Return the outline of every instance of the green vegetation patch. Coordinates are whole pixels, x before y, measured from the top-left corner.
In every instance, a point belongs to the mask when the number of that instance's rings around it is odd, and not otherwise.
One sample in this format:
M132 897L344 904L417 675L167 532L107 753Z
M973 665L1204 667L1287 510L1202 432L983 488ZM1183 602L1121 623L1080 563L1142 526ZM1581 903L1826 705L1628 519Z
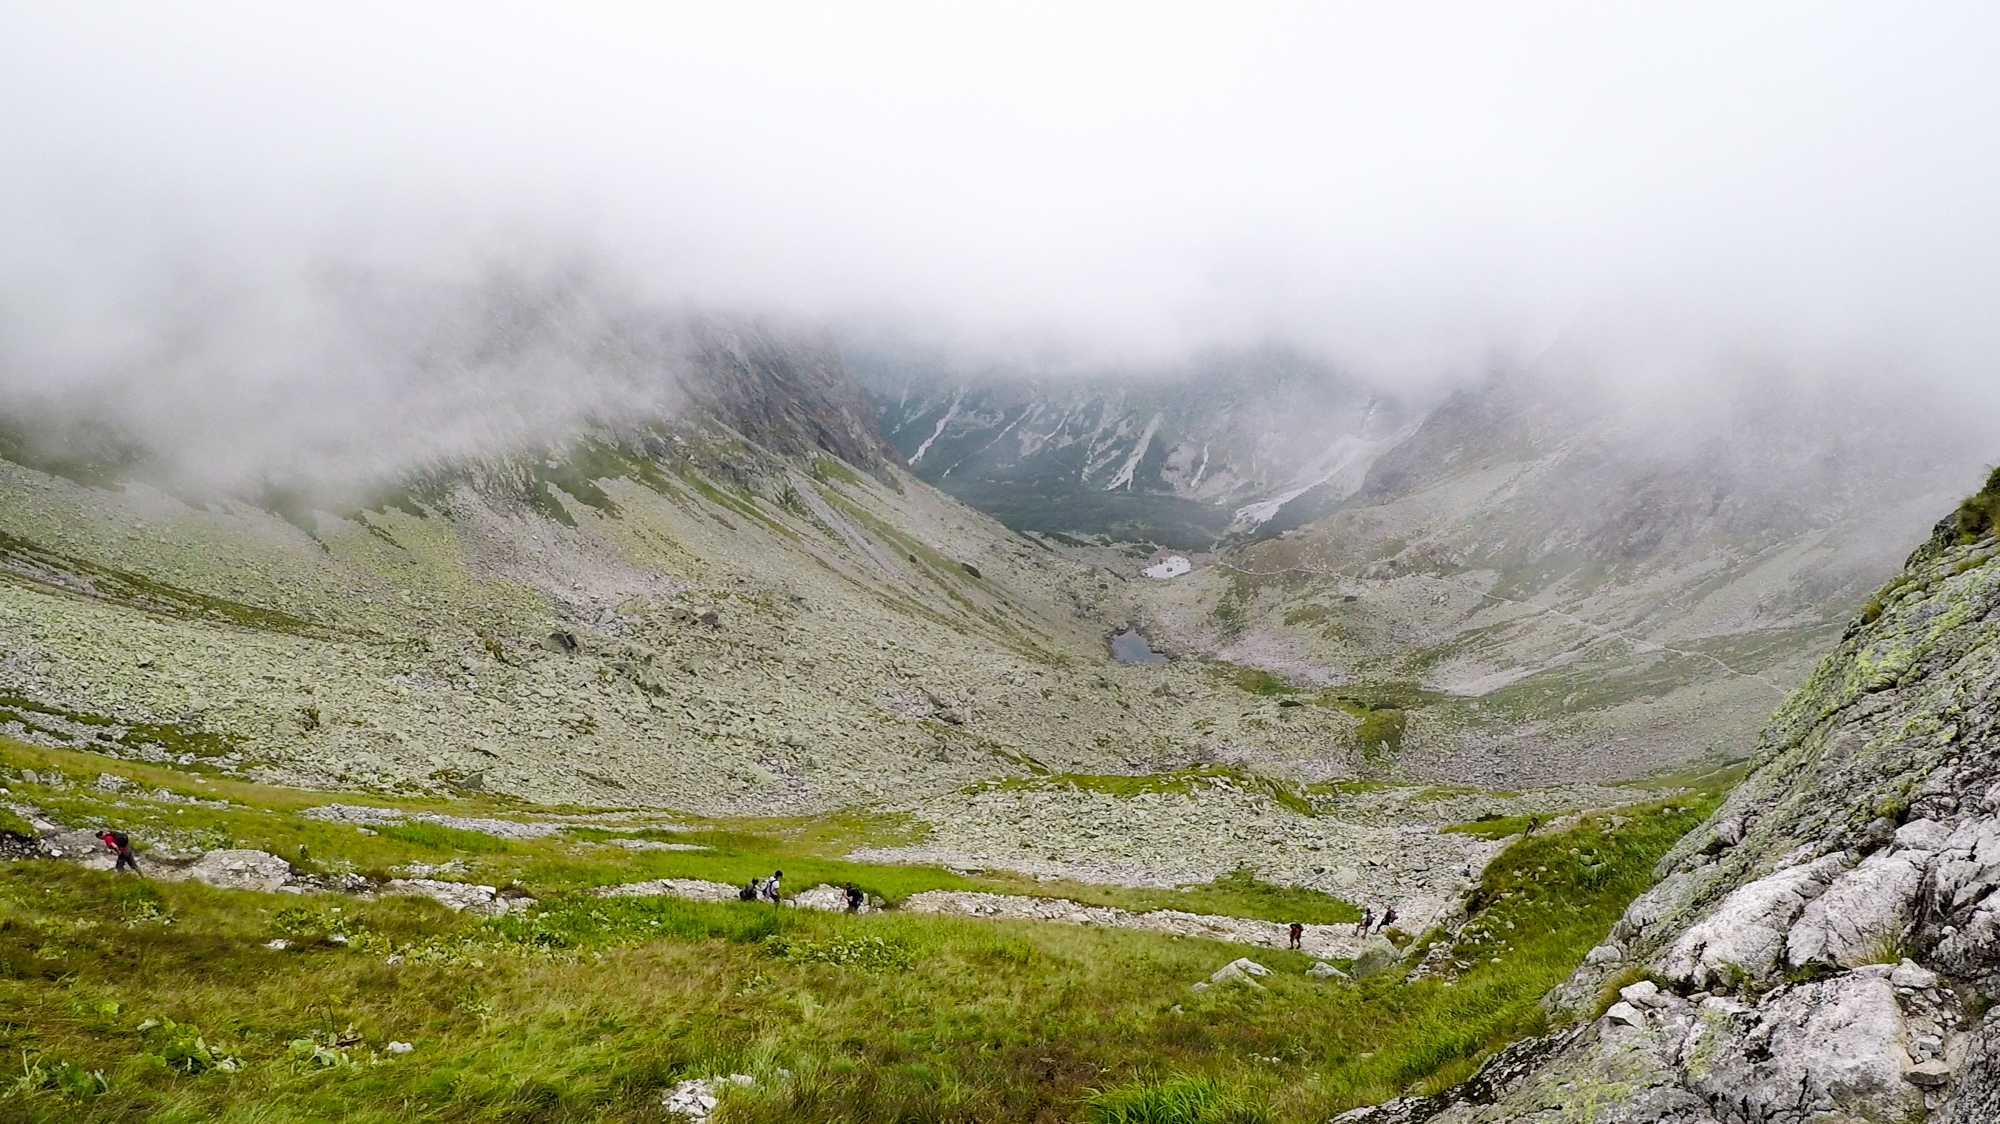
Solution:
M1504 816L1496 814L1489 814L1467 823L1450 825L1438 829L1442 833L1468 834L1491 840L1496 840L1526 833L1532 829L1541 825L1545 818L1538 816Z
M969 786L965 791L972 792L987 788L1002 788L1047 790L1069 788L1129 798L1146 793L1194 793L1221 781L1243 791L1260 793L1301 816L1315 816L1319 812L1299 787L1233 766L1201 764L1162 774L1055 774L1025 778L1007 778Z
M379 825L373 829L379 836L435 851L456 851L474 853L497 853L515 850L508 840L483 832L455 828L428 822L416 821L398 824Z
M1297 693L1298 689L1286 683L1271 673L1262 669L1246 668L1237 669L1231 679L1238 688L1252 694L1263 696L1287 695Z
M1711 791L1586 816L1569 830L1529 835L1512 844L1487 867L1467 906L1470 919L1452 940L1452 960L1477 971L1479 965L1553 956L1571 965L1609 929L1627 903L1652 883L1652 867L1673 843L1708 817L1721 797Z
M1979 491L1963 500L1954 514L1953 526L1959 544L1968 544L1992 535L2000 524L2000 468L1995 468Z
M1455 981L1403 982L1395 971L1351 985L1307 978L1308 957L1285 950L1257 950L1266 988L1188 989L1244 949L1156 933L920 915L836 915L758 905L551 893L529 913L482 922L421 899L270 895L138 880L46 862L0 865L0 1052L21 1060L23 1080L0 1088L0 1117L30 1121L337 1119L373 1124L393 1121L658 1120L660 1090L683 1078L748 1072L756 1084L723 1093L733 1124L830 1119L1307 1121L1462 1079L1488 1050L1546 1027L1539 996L1564 977L1641 887L1658 855L1709 808L1712 797L1683 797L1587 818L1575 830L1530 837L1511 846L1483 879L1471 921L1452 951L1467 965ZM768 824L769 834L717 829L698 834L742 847L820 847ZM1275 893L1245 872L1210 887L1241 896ZM420 853L412 843L348 830L355 846ZM518 840L553 865L573 840ZM475 855L480 862L529 863L526 855ZM797 885L798 857L784 857L788 880ZM389 1054L389 1041L414 1043L411 1054Z
M266 631L309 636L346 635L342 632L277 610L251 605L189 590L159 580L58 552L0 531L0 566L8 577L43 588L100 599L169 617L206 620Z
M1272 1118L1265 1103L1245 1097L1242 1092L1208 1077L1177 1075L1163 1080L1139 1082L1093 1095L1087 1105L1086 1120L1091 1124L1265 1124Z

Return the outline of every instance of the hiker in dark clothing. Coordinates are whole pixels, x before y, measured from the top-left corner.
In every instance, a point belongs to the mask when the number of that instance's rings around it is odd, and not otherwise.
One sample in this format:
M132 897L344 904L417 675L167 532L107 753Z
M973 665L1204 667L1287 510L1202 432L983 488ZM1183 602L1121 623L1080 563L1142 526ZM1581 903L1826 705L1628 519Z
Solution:
M1362 915L1357 927L1357 935L1366 936L1374 925L1375 917L1372 908L1364 907Z
M1304 927L1301 923L1294 922L1290 924L1289 929L1290 948L1300 950Z
M141 874L128 836L124 833L107 829L98 836L117 856L114 871L130 870L135 874Z
M852 883L848 882L845 886L847 909L848 913L858 913L865 903L866 895Z
M1397 915L1393 906L1386 908L1381 920L1380 926L1380 930L1385 931L1395 922Z

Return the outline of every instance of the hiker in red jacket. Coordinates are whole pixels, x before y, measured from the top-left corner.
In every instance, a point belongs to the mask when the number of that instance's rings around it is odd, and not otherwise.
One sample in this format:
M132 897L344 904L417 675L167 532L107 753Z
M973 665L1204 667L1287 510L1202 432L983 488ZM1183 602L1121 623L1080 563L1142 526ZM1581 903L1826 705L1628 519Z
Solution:
M114 871L130 870L136 874L140 873L130 842L129 836L122 832L106 829L100 833L99 837L117 856Z
M1294 922L1289 925L1289 931L1290 949L1300 949L1304 927L1301 923Z

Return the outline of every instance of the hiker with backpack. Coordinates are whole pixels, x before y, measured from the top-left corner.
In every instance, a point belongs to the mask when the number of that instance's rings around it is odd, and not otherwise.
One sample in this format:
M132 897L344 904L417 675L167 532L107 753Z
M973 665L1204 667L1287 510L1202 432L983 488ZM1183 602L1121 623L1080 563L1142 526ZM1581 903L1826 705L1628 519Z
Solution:
M141 874L127 834L107 828L99 833L99 837L117 856L113 871L131 870L135 875Z
M859 913L866 901L866 895L851 882L847 882L844 887L845 891L847 909L847 913Z
M1300 950L1304 928L1303 924L1296 922L1289 924L1289 948Z
M775 905L780 902L780 887L782 876L782 870L774 871L772 876L764 881L760 887L760 897Z

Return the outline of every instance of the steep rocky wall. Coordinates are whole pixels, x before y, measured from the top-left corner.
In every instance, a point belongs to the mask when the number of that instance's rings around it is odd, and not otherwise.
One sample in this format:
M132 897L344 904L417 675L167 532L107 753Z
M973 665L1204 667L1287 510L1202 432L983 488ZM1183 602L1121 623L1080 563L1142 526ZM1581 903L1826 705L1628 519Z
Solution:
M1634 902L1582 968L1548 998L1555 1012L1589 1020L1555 1038L1513 1050L1473 1083L1442 1098L1414 1098L1349 1114L1350 1121L1553 1121L1679 1124L1832 1124L1927 1121L1960 1124L2000 1119L2000 1013L1984 1014L2000 993L2000 566L1992 533L1968 543L1949 519L1863 613L1804 686L1787 698L1764 735L1760 768L1660 863L1657 885Z

